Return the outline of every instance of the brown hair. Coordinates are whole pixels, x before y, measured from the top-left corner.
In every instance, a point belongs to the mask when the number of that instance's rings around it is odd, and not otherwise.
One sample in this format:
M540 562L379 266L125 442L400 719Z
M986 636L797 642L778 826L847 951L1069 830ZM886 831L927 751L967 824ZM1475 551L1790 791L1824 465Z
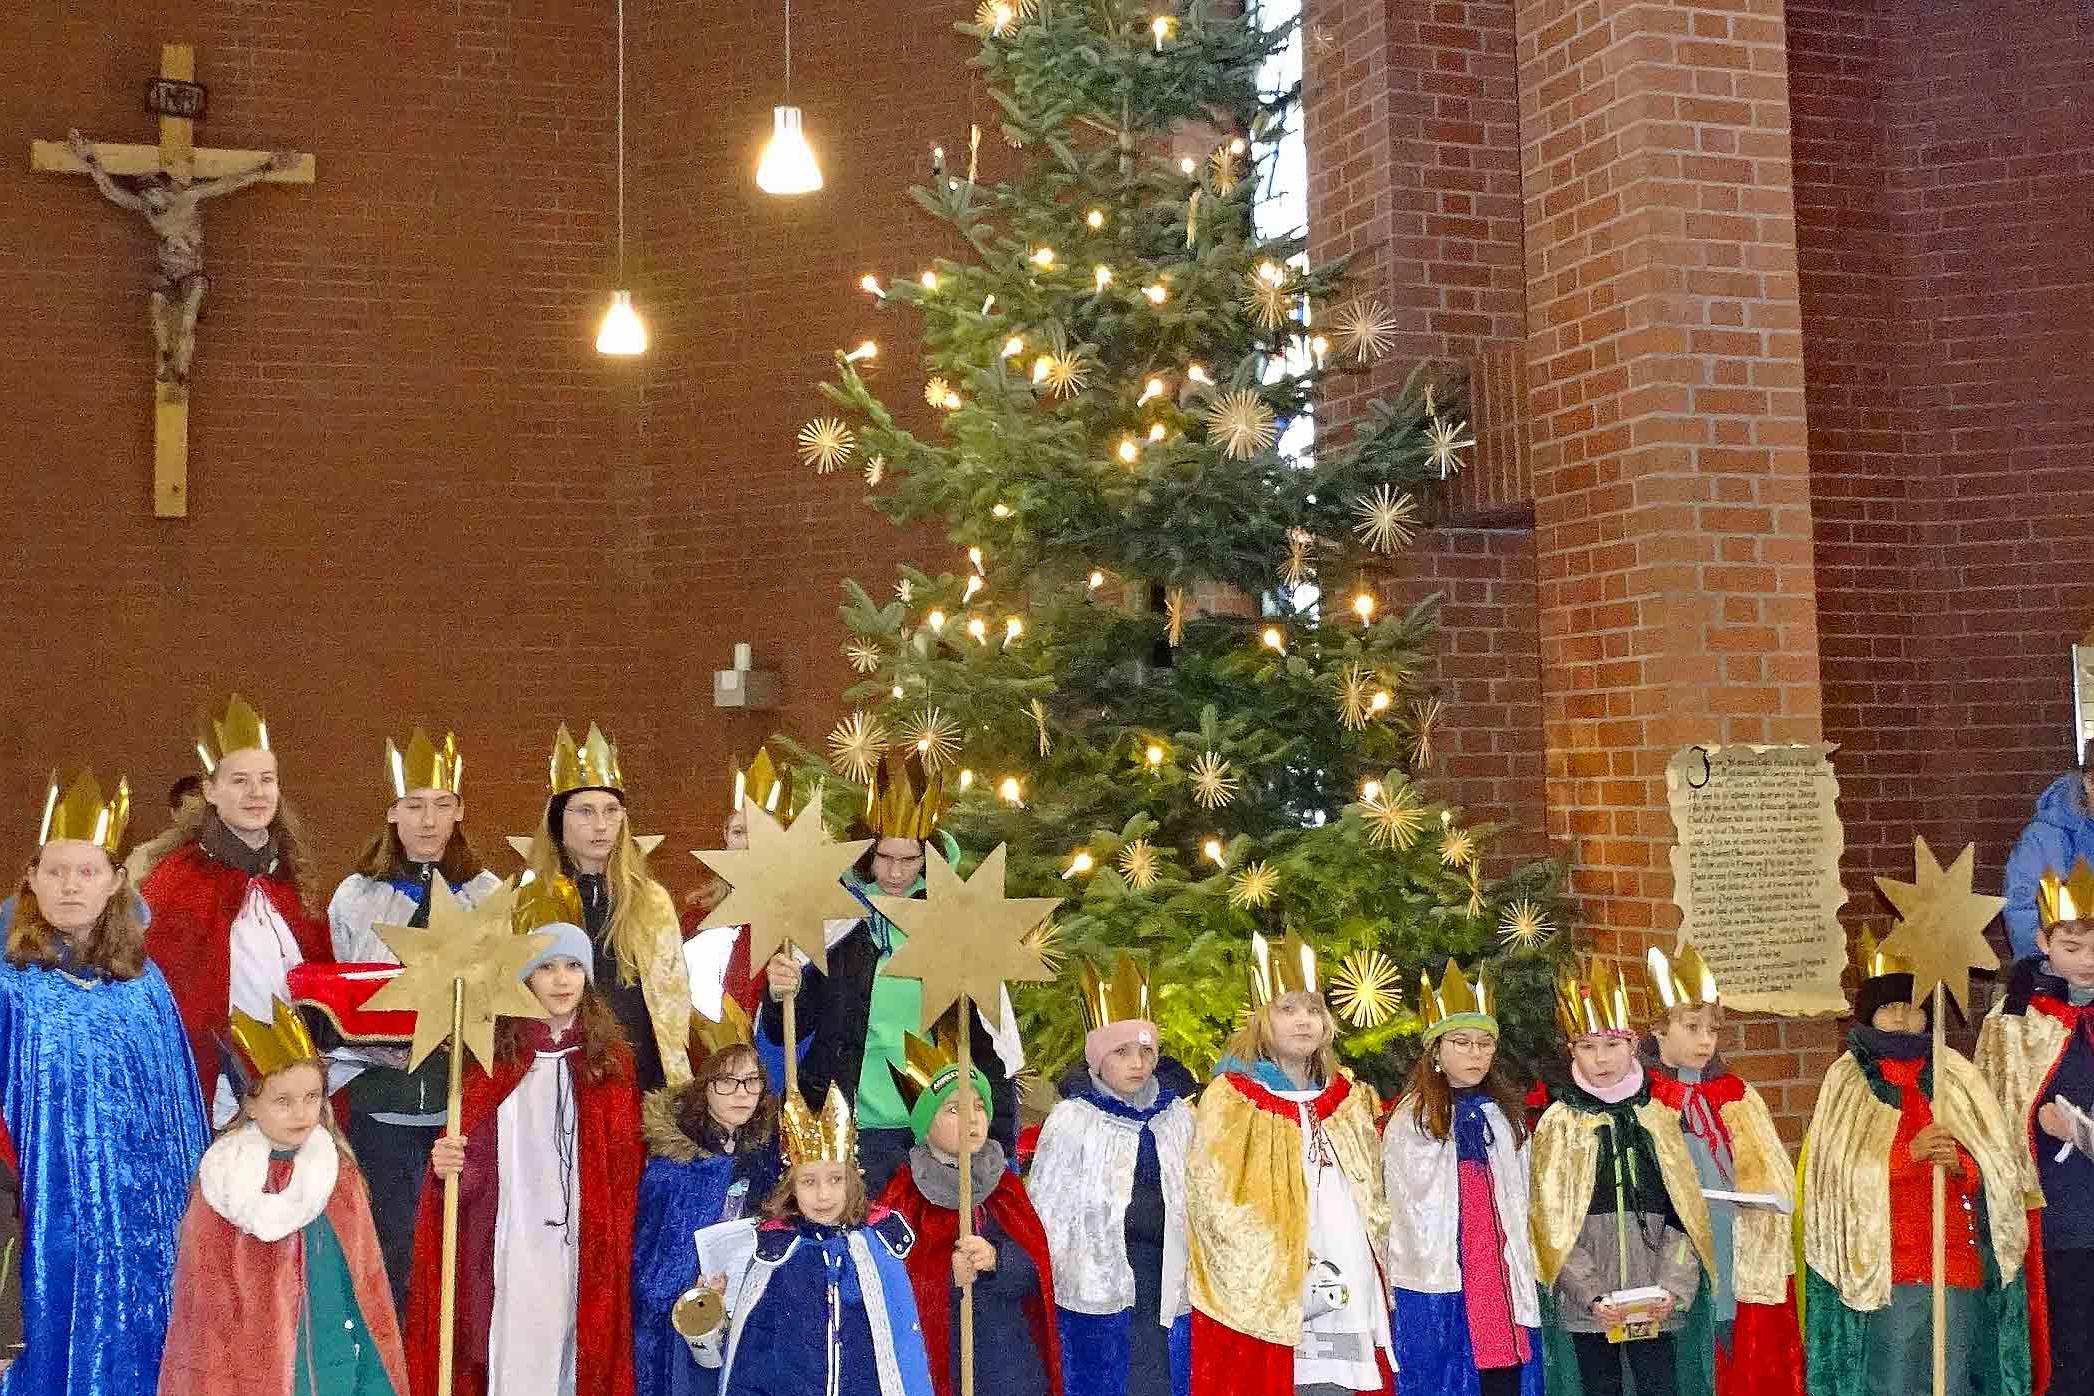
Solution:
M780 1108L779 1096L769 1088L769 1081L761 1057L751 1045L736 1044L709 1055L695 1070L684 1116L677 1121L685 1134L702 1147L715 1153L725 1153L728 1145L728 1134L709 1110L711 1083L726 1076L743 1074L734 1064L746 1059L765 1081L755 1110L740 1131L741 1140L765 1143L776 1138Z
M383 882L407 875L407 856L395 825L388 820L358 854L353 872ZM464 884L485 871L485 864L466 836L462 822L455 826L437 865L437 873L453 886Z
M592 988L585 988L576 1010L582 1044L576 1067L582 1079L597 1084L619 1075L631 1077L636 1073L632 1049L616 1016ZM502 1017L496 1020L494 1039L496 1059L505 1062L528 1055L532 1049L525 1036L530 1019Z
M130 880L122 864L111 857L115 884L104 910L78 942L74 962L118 980L134 980L142 974L146 963L144 922L138 918ZM26 871L17 891L14 919L7 939L7 960L19 965L55 966L61 962L68 938L45 919L33 891L31 877Z
M789 1163L763 1206L764 1215L771 1219L794 1221L802 1219L796 1196L795 1179L799 1165ZM834 1225L848 1227L863 1226L868 1219L870 1206L862 1170L854 1164L846 1167L846 1194L844 1212Z
M294 884L301 904L308 913L317 913L322 905L322 892L307 844L307 838L302 820L291 801L280 794L277 811L268 827L270 835L276 842L278 862L276 875ZM180 844L198 842L206 819L216 814L207 797L178 817L173 827L180 831Z
M1223 1052L1248 1064L1271 1059L1270 1004L1252 1012L1244 1025L1229 1038ZM1324 1042L1315 1052L1312 1063L1317 1082L1326 1084L1337 1078L1339 1064L1334 1046L1337 1030L1336 1021L1322 995L1296 991L1312 999L1325 1021L1327 1031ZM1295 995L1282 995L1278 1002Z
M1724 1022L1724 1008L1720 1001L1713 1004L1697 1003L1676 1005L1671 1008L1658 1007L1651 1025L1651 1031L1654 1036L1659 1032L1678 1023L1687 1013L1710 1009L1712 1014L1710 1025L1712 1030L1720 1030Z
M328 1072L326 1059L319 1057L310 1057L289 1063L274 1072L250 1082L240 1099L240 1108L229 1121L214 1132L213 1139L223 1138L245 1126L251 1119L247 1104L259 1096L269 1080L299 1067L311 1067L319 1071L323 1093L327 1090ZM355 1155L348 1138L337 1122L331 1102L323 1101L318 1124L332 1136L338 1151L354 1164Z
M1438 1040L1434 1041L1416 1061L1404 1086L1398 1108L1408 1107L1419 1130L1434 1139L1444 1141L1452 1135L1453 1093L1437 1064ZM1494 1055L1491 1066L1479 1086L1500 1109L1511 1128L1514 1147L1518 1147L1526 1135L1523 1124L1525 1104L1522 1094L1503 1073L1499 1058Z

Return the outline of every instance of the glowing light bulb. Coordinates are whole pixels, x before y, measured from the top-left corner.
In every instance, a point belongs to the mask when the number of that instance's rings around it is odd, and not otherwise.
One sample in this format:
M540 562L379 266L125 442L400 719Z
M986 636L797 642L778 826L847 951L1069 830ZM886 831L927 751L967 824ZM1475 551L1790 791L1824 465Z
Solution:
M1387 709L1393 700L1391 696L1387 691L1381 690L1372 695L1369 706L1371 712L1379 713Z
M1284 271L1275 263L1267 260L1257 268L1257 274L1260 279L1273 286L1281 285L1284 280Z
M979 544L967 548L967 555L971 565L979 572L983 570L984 562L984 554Z
M1013 335L1006 342L1003 348L1003 357L1008 358L1015 357L1024 350L1024 341L1022 336Z
M1188 177L1193 176L1197 169L1197 163L1191 156L1181 158L1180 164L1181 172Z
M1361 792L1362 801L1370 804L1380 800L1383 793L1383 786L1379 780L1370 779L1362 783Z
M1032 379L1035 384L1043 382L1051 371L1052 363L1051 356L1043 355L1035 360L1032 370Z
M1009 5L1000 3L993 7L991 32L999 36L1008 31L1015 16L1013 11Z
M607 356L631 356L644 353L648 346L648 332L633 306L630 291L617 289L601 323L596 341L597 352Z
M968 635L979 643L986 643L987 631L986 621L979 617L971 618L967 626Z
M1102 210L1093 208L1086 215L1086 223L1089 228L1095 231L1103 227L1105 220L1105 216Z
M1093 871L1095 864L1093 857L1087 850L1079 850L1072 858L1069 866L1061 876L1065 879L1076 876L1086 875Z
M999 783L998 794L1001 799L1015 806L1022 802L1022 785L1016 776L1007 776Z
M992 517L1001 520L1009 518L1012 512L1007 504L1000 502L992 506L991 513Z
M1363 591L1355 595L1352 601L1352 609L1363 623L1370 622L1376 610L1376 602L1374 596L1370 593Z
M857 362L876 358L878 351L876 343L869 339L862 342L843 357L845 362Z
M1245 153L1247 143L1240 137L1232 139L1229 144L1230 154L1239 156Z
M1153 423L1148 434L1148 440L1152 443L1158 443L1163 441L1168 433L1162 422Z
M943 399L942 404L947 411L955 411L965 404L956 392L948 390Z
M1222 843L1220 839L1215 837L1209 837L1202 844L1203 855L1218 866L1225 866L1226 862Z
M963 604L970 600L982 587L985 581L979 576L969 576L963 595Z
M877 297L884 297L884 293L876 276L869 273L862 277L859 284L864 291Z
M1110 267L1104 264L1098 264L1094 270L1094 286L1096 291L1101 292L1109 286L1114 278Z
M891 696L898 700L904 697L904 689L899 685L895 685L891 690Z
M939 279L935 271L927 269L921 275L919 279L923 288L928 291L934 291L938 288Z
M1055 259L1055 253L1052 247L1043 246L1034 251L1031 255L1031 260L1037 265L1044 268L1052 265Z
M1261 634L1261 643L1268 648L1280 653L1285 653L1285 637L1277 627L1267 627Z
M1152 304L1159 306L1163 304L1167 298L1168 291L1162 284L1158 283L1144 287L1142 293Z
M1328 352L1329 342L1325 336L1317 335L1311 339L1310 346L1316 365L1321 367Z
M1202 365L1196 363L1192 363L1187 366L1186 375L1189 380L1212 387L1214 381Z
M1087 589L1096 590L1104 584L1105 577L1102 571L1093 570L1089 575Z
M1151 377L1146 383L1137 403L1138 406L1144 405L1151 400L1162 395L1166 390L1166 386L1163 380L1157 377Z
M800 108L788 105L774 107L774 129L761 154L756 179L759 188L772 195L789 196L815 192L823 187L823 178L814 153L805 136Z
M960 771L958 779L959 789L964 792L971 788L975 778L975 773L969 768L964 768Z
M946 613L941 609L934 609L926 616L926 624L936 633L941 633L947 622Z
M1162 46L1171 33L1174 26L1174 20L1168 16L1157 16L1152 21L1151 28L1155 51L1160 53Z
M1025 627L1021 618L1014 616L1006 618L1005 627L1005 644L1009 645L1019 639L1024 633Z
M1151 743L1145 748L1144 757L1145 762L1152 770L1160 767L1164 760L1166 755L1164 748L1159 743Z
M1127 464L1133 464L1139 458L1139 446L1133 437L1123 438L1116 450L1120 460Z

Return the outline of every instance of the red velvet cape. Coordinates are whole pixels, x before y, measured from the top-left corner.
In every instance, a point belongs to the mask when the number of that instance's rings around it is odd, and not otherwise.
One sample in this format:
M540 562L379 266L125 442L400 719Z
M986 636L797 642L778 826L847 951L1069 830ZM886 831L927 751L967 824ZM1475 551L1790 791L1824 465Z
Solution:
M303 1237L299 1232L275 1242L263 1242L219 1216L194 1184L179 1234L172 1307L158 1396L221 1396L232 1391L252 1396L293 1396L298 1321L306 1284ZM363 1179L345 1149L340 1156L340 1171L325 1212L343 1250L359 1309L396 1393L407 1396L406 1371L390 1288L375 1234ZM292 1163L287 1159L271 1161L266 1191L279 1191L289 1180Z
M1792 1280L1785 1302L1776 1306L1738 1301L1729 1353L1718 1346L1715 1356L1715 1396L1803 1396L1805 1360L1796 1312ZM1714 1122L1728 1149L1732 1144L1720 1111L1744 1098L1747 1084L1732 1072L1699 1083L1699 1091L1716 1112ZM1679 1112L1686 1099L1687 1087L1662 1069L1646 1072L1653 1099Z
M620 1045L616 1070L607 1080L592 1083L574 1071L580 1191L576 1385L590 1396L632 1396L634 1385L630 1292L634 1206L645 1159L631 1051ZM522 1080L533 1058L528 1055L499 1063L492 1078L476 1069L467 1070L460 1123L468 1142L467 1165L461 1177L453 1396L486 1396L487 1348L494 1302L494 1238L499 1197L496 1109ZM412 1391L418 1396L437 1391L443 1187L432 1171L425 1183L418 1213L408 1300L407 1355Z
M958 1211L932 1204L917 1187L910 1167L906 1165L894 1175L879 1202L905 1218L916 1238L906 1261L936 1396L955 1396L952 1369L951 1297L954 1291L951 1259L958 1237ZM1039 1276L1039 1291L1025 1306L1034 1341L1055 1396L1063 1392L1062 1368L1052 1286L1052 1264L1044 1229L1019 1178L1005 1170L987 1199L976 1201L977 1215L985 1214L1029 1255Z
M332 961L331 937L325 920L305 910L294 882L274 876L257 879L215 860L193 841L181 846L159 863L139 889L152 913L146 944L147 952L166 978L190 1043L208 1115L219 1075L219 1041L228 1031L231 960L229 934L251 882L258 880L307 961Z

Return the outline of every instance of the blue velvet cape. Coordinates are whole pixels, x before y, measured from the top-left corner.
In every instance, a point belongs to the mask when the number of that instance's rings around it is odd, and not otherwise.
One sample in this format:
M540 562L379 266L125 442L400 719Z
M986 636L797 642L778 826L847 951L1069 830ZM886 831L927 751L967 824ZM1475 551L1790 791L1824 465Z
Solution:
M683 1163L658 1155L649 1159L638 1193L633 1250L633 1321L637 1396L712 1396L719 1389L719 1370L700 1367L669 1321L673 1306L695 1279L694 1232L721 1221L727 1193L739 1170L749 1183L742 1216L754 1217L777 1181L781 1166L774 1146L743 1155L705 1155ZM741 1277L729 1276L730 1294Z
M155 1391L169 1315L177 1233L208 1137L195 1068L167 983L154 965L135 980L119 981L0 962L0 1107L20 1153L26 1228L22 1283L27 1351L0 1380L0 1396L137 1396Z

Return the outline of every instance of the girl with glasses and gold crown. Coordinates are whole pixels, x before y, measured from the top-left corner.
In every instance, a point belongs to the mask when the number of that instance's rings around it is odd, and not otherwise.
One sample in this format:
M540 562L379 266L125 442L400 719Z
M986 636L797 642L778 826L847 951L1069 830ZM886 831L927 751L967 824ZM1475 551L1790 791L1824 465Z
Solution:
M1160 1054L1158 1029L1151 1017L1149 979L1124 951L1108 979L1084 961L1079 971L1087 1029L1083 1062L1061 1084L1062 1097L1041 1130L1027 1186L1047 1234L1059 1322L1065 1396L1187 1396L1190 1379L1190 1308L1187 1296L1186 1165L1193 1134L1190 1077Z
M1610 962L1596 957L1560 970L1555 984L1559 1024L1568 1040L1572 1078L1538 1122L1530 1148L1530 1223L1539 1280L1547 1293L1543 1313L1547 1388L1552 1396L1617 1396L1630 1388L1639 1396L1709 1396L1708 1388L1680 1386L1675 1338L1714 1261L1709 1213L1675 1112L1652 1100L1650 1083L1637 1057L1635 1028L1626 991Z
M280 788L278 760L264 716L235 693L222 717L211 719L195 748L204 771L203 802L182 818L183 842L155 868L140 890L152 912L147 949L165 972L188 1031L207 1106L215 1123L225 1123L237 1113L238 1103L229 1084L220 1083L218 1048L233 1010L266 1019L278 999L290 1000L289 971L303 962L333 959L327 926L318 912L319 887L300 821Z
M633 1050L639 1088L644 1091L690 1079L687 1045L692 1013L690 980L683 953L683 938L672 898L646 867L647 851L631 832L618 750L593 723L579 747L564 723L557 732L549 766L549 800L525 856L530 876L542 882L565 877L575 885L583 910L581 921L595 949L594 991L613 1010Z
M1671 956L1657 946L1647 951L1646 970L1656 1014L1643 1057L1654 1100L1675 1112L1710 1210L1715 1265L1701 1301L1690 1312L1676 1346L1684 1389L1714 1389L1718 1396L1803 1396L1801 1345L1794 1305L1794 1172L1769 1110L1756 1089L1725 1067L1715 1050L1724 1012L1718 981L1698 951L1689 944Z
M0 1380L7 1396L130 1396L155 1390L168 1325L175 1245L191 1179L206 1144L206 1127L187 1042L165 979L145 955L145 929L117 861L129 813L129 788L121 779L108 799L89 771L66 784L53 772L35 854L19 889L0 974L0 1110L18 1154L25 1219L22 1298L26 1350Z
M1376 1094L1336 1062L1336 1023L1323 996L1315 950L1293 933L1275 946L1254 933L1250 1013L1201 1096L1187 1173L1193 1396L1282 1396L1392 1390L1391 1340L1382 1254L1391 1224L1383 1187Z
M2013 1396L2032 1391L2025 1260L2029 1239L2025 1192L2033 1170L2024 1133L2009 1123L1996 1096L1969 1061L1952 1049L1933 1050L1931 1008L1913 1005L1913 967L1863 933L1849 1049L1827 1070L1805 1137L1798 1200L1807 1292L1804 1308L1808 1390L1815 1396L1902 1396L1930 1389L1932 1368L1933 1172L1938 1162L1946 1174L1947 1396Z
M361 1175L334 1123L326 1096L327 1065L295 1010L278 1000L268 1023L234 1011L227 1063L241 1101L241 1114L206 1151L178 1243L174 1313L159 1386L160 1396L216 1396L233 1390L260 1396L409 1396L396 1317Z
M465 1072L460 1134L443 1136L434 1146L417 1225L408 1324L409 1375L416 1396L437 1390L444 1192L433 1179L459 1177L453 1396L632 1396L631 1274L634 1203L644 1161L632 1051L615 1017L594 988L595 958L575 889L564 879L538 879L517 890L512 913L513 930L551 938L517 973L544 1016L497 1019L493 1036L495 1070Z
M671 1324L676 1304L694 1283L693 1233L705 1227L756 1215L777 1184L781 1169L778 1136L779 1102L751 1040L750 1021L739 1000L723 997L720 1022L696 1016L691 1041L692 1081L650 1093L642 1104L642 1124L649 1155L639 1191L634 1235L633 1278L636 1389L639 1396L711 1396L718 1388L718 1369L702 1367ZM723 1293L739 1276L696 1276L699 1283Z
M906 1262L915 1238L905 1221L887 1208L868 1206L850 1104L833 1084L818 1114L796 1095L785 1098L782 1126L787 1172L766 1205L767 1221L758 1229L756 1255L746 1275L728 1296L731 1324L725 1346L721 1390L732 1396L932 1396L932 1383Z
M1440 984L1420 980L1423 1051L1386 1126L1383 1144L1385 1181L1393 1215L1389 1249L1396 1361L1405 1388L1449 1396L1541 1396L1542 1368L1534 1256L1528 1230L1528 1164L1521 1095L1498 1067L1494 984L1480 975L1473 985L1451 959Z

